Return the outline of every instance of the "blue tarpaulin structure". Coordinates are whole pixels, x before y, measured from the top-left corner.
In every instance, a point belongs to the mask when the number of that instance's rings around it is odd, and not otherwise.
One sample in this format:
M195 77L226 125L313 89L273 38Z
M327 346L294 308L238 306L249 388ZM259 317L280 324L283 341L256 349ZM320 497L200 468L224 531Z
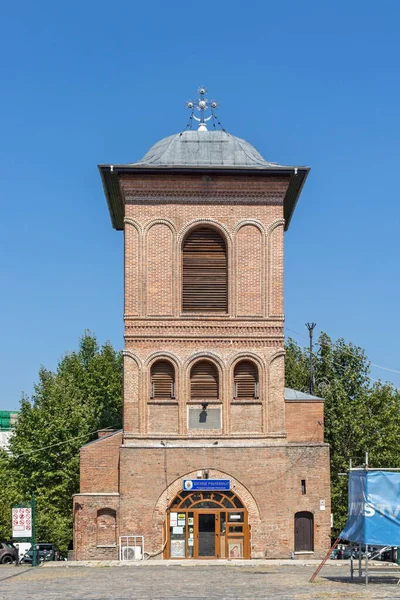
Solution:
M364 544L379 546L395 546L400 547L400 472L373 470L351 470L349 474L348 513L348 521L339 536L341 539Z

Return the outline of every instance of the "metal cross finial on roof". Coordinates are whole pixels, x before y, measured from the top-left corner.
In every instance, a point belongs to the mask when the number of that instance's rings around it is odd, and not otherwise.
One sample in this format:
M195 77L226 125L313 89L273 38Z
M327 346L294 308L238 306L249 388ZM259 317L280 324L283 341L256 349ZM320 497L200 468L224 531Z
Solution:
M195 119L199 123L198 127L198 131L207 131L206 123L212 118L216 119L215 110L219 107L218 102L214 100L210 102L206 97L207 91L208 91L204 86L200 86L198 89L199 98L195 101L191 100L186 103L186 107L190 109L191 113L190 120ZM195 109L200 112L200 117L196 117L194 114ZM205 117L206 111L211 111L211 115Z

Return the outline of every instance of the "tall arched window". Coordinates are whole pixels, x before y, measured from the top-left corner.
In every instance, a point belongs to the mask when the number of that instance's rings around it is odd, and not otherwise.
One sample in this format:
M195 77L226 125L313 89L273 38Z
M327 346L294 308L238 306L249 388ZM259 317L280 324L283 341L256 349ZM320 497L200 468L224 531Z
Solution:
M259 398L259 393L258 370L255 364L250 361L245 360L240 362L235 366L234 373L234 398Z
M227 254L225 241L217 231L211 228L201 227L191 232L185 239L183 245L183 283L182 304L184 312L228 312L228 291Z
M173 365L169 361L159 360L152 365L151 370L151 383L150 398L175 398L175 373Z
M191 399L219 399L219 390L218 371L215 365L207 360L197 362L192 368L190 377L191 389Z

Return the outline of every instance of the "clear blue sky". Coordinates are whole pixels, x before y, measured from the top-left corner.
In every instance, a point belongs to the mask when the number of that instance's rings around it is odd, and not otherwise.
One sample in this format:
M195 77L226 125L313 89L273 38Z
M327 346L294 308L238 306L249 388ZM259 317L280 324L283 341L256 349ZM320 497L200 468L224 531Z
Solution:
M305 334L304 322L312 320L334 338L342 336L364 347L372 361L400 371L399 328L399 185L399 34L400 4L398 0L306 1L134 2L84 1L54 2L4 2L0 8L2 69L0 163L1 191L0 408L17 408L22 390L30 394L41 363L52 370L65 351L75 349L85 327L96 333L101 343L109 339L117 349L122 347L123 234L112 229L96 164L137 161L156 140L184 129L189 117L184 105L202 83L220 102L219 116L226 130L253 143L266 159L284 164L310 165L312 169L286 237L286 325ZM372 376L390 379L400 387L400 375L375 369Z

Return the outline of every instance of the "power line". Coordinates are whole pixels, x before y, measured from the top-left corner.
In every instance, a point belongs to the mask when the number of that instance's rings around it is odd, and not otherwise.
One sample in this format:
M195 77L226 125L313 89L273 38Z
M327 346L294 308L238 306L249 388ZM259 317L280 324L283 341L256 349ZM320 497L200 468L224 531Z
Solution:
M398 370L383 366L369 361L371 366L395 373L400 374L400 370ZM287 327L284 327L289 331L290 331L303 338L308 339L306 335L300 333ZM328 346L334 348L334 343L324 342L316 342L316 345L323 345ZM343 353L347 354L356 358L360 357L350 351L344 350L343 349Z
M329 344L328 342L322 343L317 342L316 345L329 347L334 348L334 344ZM287 327L285 328L288 330L303 338L306 338L306 336ZM343 353L354 357L358 359L361 358L355 354L345 350L343 350ZM382 384L382 379L378 379L368 374L369 379ZM399 388L392 382L388 382L396 391L400 392L400 388ZM379 367L386 370L390 370L390 369L380 366L370 362L371 365ZM332 359L332 363L337 366L342 366L341 364L333 360ZM318 359L319 357L313 352L313 356ZM400 371L393 371L399 373Z
M66 444L76 440L84 438L99 432L100 431L110 430L110 432L115 431L115 426L110 426L105 428L104 427L92 432L89 432L76 437L53 444L32 450L27 451L17 455L13 455L13 458L19 458L26 455L30 454L34 454L50 448Z

